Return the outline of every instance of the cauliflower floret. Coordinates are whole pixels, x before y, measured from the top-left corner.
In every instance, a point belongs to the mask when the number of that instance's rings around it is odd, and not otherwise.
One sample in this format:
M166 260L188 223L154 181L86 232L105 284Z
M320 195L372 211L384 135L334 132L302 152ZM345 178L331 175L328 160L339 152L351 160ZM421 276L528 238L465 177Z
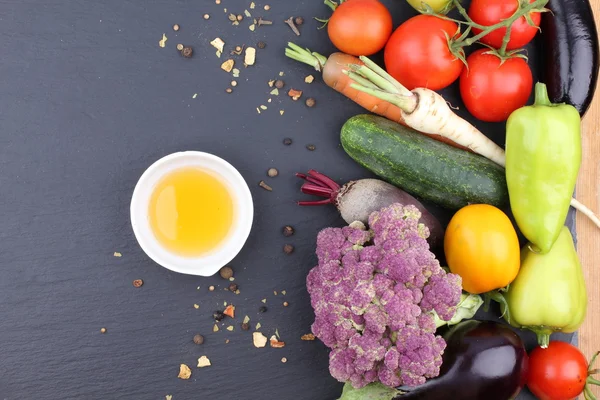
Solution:
M329 368L332 376L342 382L348 382L357 389L378 381L387 386L416 385L438 375L446 344L442 338L435 335L436 325L440 319L447 321L453 317L461 298L461 280L459 276L444 272L425 239L429 236L428 228L418 222L422 215L416 207L394 204L370 215L368 231L361 223L339 228L326 228L318 234L316 251L319 264L310 271L307 277L307 287L315 314L312 332L330 349Z

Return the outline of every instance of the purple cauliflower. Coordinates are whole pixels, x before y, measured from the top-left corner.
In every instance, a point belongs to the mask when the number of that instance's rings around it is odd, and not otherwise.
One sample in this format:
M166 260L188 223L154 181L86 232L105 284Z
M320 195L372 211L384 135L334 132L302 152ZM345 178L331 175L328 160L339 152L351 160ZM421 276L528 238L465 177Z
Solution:
M418 222L421 216L420 210L411 205L394 204L369 215L369 230L361 223L354 223L342 228L327 228L318 233L316 253L319 263L307 275L307 287L315 313L312 331L330 350L329 369L332 376L342 382L348 382L357 389L377 381L389 387L404 385L414 386L424 383L426 379L438 376L446 343L435 332L439 321L448 321L452 319L461 300L462 282L460 276L445 272L428 246L429 229Z

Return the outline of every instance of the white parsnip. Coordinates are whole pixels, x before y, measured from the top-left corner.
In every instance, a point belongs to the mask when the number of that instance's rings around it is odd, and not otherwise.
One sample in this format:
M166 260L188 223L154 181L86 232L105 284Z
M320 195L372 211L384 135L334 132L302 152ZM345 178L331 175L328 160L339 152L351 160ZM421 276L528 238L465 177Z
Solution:
M351 87L386 101L400 108L404 124L424 134L437 135L450 140L459 145L463 146L503 167L507 164L504 150L470 123L453 112L443 98L436 92L426 88L417 88L410 91L403 86L383 69L363 55L360 59L365 65L350 65L348 70L343 71L354 80ZM600 228L600 219L587 207L574 198L571 198L571 206L585 215Z

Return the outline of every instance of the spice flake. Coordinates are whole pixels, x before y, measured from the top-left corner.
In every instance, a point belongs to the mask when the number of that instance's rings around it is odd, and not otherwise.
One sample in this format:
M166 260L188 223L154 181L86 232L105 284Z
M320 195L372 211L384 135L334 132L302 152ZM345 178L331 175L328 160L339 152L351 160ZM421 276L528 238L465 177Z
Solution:
M199 309L199 305L198 304L194 304L194 308L197 309Z
M115 252L114 251L113 256L118 258L123 256L122 255L120 252Z
M253 335L253 342L254 346L258 348L262 348L266 346L267 341L268 341L266 336L265 336L260 332L254 332Z
M173 399L172 395L166 395L165 398L165 400L171 400Z
M260 329L262 325L261 324L259 321L256 325L255 329L258 330Z
M201 356L198 360L198 362L197 367L200 368L211 366L211 363L207 356Z
M310 333L309 333L301 336L301 340L306 341L314 341L315 339L315 338L314 334Z
M305 83L310 84L314 81L314 76L312 75L307 75L309 76L305 77Z
M244 325L245 324L248 324L250 320L250 317L247 315L246 315L243 320Z
M286 295L287 294L286 290L283 290L281 291L282 295Z
M235 62L233 59L229 59L227 60L221 64L221 69L222 69L227 72L231 72L234 66Z
M228 305L224 311L223 314L229 316L230 318L234 318L235 312L235 306L231 305Z
M232 76L236 78L238 78L240 74L240 70L236 68L233 68L232 71Z
M293 99L292 100L296 101L301 97L303 92L301 90L297 90L292 88L292 89L289 90L288 95L289 96Z
M231 325L226 328L228 331L233 331L234 330L234 326L231 326Z
M254 65L256 57L256 49L252 47L248 47L247 49L246 47L245 54L244 62L245 66Z
M247 10L244 10L244 12L245 16L250 18L251 17L251 13Z
M261 302L266 304L267 300L266 298L264 299L262 299Z
M270 346L274 348L281 348L285 347L285 342L281 341L280 342L274 334L270 339Z
M179 370L178 378L186 380L190 378L191 374L191 371L189 367L185 364L180 364L180 372Z
M159 46L162 48L164 48L166 45L167 40L168 40L167 36L163 32L162 38L159 42Z
M219 330L219 328L217 324L215 324L213 328L213 332L218 332Z
M279 90L276 88L274 88L270 93L271 95L275 95L275 96L279 95Z
M254 9L255 8L255 4L256 3L252 2L250 4L250 9Z
M285 111L284 110L280 110L280 115L282 115L283 116Z
M193 97L192 95L192 99L195 99L197 97L197 93L194 93Z
M221 39L217 37L212 41L210 43L213 47L217 49L217 57L220 57L224 49L225 42Z

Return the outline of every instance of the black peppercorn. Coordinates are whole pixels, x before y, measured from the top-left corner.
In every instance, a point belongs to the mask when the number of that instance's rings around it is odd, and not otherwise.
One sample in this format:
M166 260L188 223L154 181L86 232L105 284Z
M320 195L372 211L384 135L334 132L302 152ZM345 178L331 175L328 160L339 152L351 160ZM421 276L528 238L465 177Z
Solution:
M316 150L316 146L312 144L307 145L306 147L309 151L313 151Z
M241 325L241 329L245 331L249 330L250 326L249 323L242 323Z
M224 279L228 279L232 277L233 275L233 270L231 267L227 266L223 267L222 267L219 272L221 277Z
M259 308L259 312L263 313L267 311L267 307L266 306L262 306Z
M193 50L191 47L187 46L185 46L182 51L182 55L187 58L191 58L193 54Z
M193 342L198 345L203 344L204 340L204 337L202 335L198 334L193 337Z
M290 138L286 138L283 140L283 144L287 146L292 144L292 139Z
M219 322L223 320L225 316L223 312L218 310L213 313L213 317L215 321Z
M294 234L294 230L293 227L289 226L285 226L282 232L285 237L288 237L293 235Z
M238 290L238 285L235 283L231 283L228 288L230 290L228 291L234 292Z
M294 246L290 244L286 244L283 249L284 253L289 255L290 254L294 251Z
M303 17L299 16L297 17L295 17L294 22L297 25L301 25L305 22L304 21Z
M316 100L313 98L307 98L305 102L306 106L310 108L314 107L316 103Z
M260 41L257 43L257 47L260 49L264 49L266 47L266 43L262 41Z
M275 87L279 89L281 89L285 86L285 82L282 80L279 79L275 81Z

